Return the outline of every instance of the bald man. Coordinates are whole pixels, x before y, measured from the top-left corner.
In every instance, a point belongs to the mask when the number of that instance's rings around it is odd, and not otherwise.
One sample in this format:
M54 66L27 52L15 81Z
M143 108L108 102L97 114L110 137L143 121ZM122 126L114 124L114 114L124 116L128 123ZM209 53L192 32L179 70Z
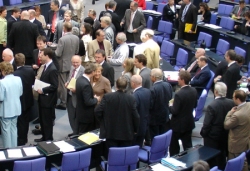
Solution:
M46 38L46 34L42 26L42 23L35 18L36 14L35 10L31 9L28 11L30 15L29 21L32 23L36 24L38 28L39 34L40 35L45 36Z
M139 75L133 75L130 81L132 89L134 89L133 92L133 96L135 97L136 103L137 112L139 113L140 117L139 128L137 134L135 134L134 141L133 145L138 145L141 147L142 147L144 138L148 127L147 128L149 114L150 106L150 100L151 94L150 90L142 87L142 77Z
M22 21L13 23L12 27L11 28L8 40L8 47L9 47L14 50L14 54L21 53L25 55L25 64L27 65L31 65L34 63L33 58L33 50L36 49L36 38L37 38L39 34L38 32L38 28L36 24L32 23L29 21L30 15L28 11L23 11L21 14L21 20Z
M15 72L16 68L17 69L14 59L14 56L12 50L8 48L7 48L3 51L2 56L3 61L11 63Z

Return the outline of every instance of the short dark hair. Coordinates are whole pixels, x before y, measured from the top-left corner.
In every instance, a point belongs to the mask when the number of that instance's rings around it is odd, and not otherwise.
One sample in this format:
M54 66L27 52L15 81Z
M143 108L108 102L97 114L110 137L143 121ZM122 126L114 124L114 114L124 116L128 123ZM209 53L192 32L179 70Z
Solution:
M243 56L239 55L236 54L236 57L235 61L240 64L244 64L245 62L245 58Z
M0 14L4 13L2 12L6 10L7 10L5 6L0 6Z
M208 63L208 61L207 57L203 56L200 56L199 59L200 61L204 61L204 62Z
M92 26L88 23L84 23L83 25L85 29L86 33L85 31L85 34L90 34L92 37L92 33L93 31Z
M239 3L240 4L244 4L246 2L244 0L240 0Z
M138 62L143 64L143 66L146 66L147 64L147 58L144 56L146 55L140 54L136 55L135 57L138 61Z
M94 20L90 17L86 17L84 20L84 24L87 23L85 24L90 24L91 28L93 26L94 22Z
M246 11L244 15L246 17L250 18L250 11Z
M21 11L20 8L17 7L13 7L11 11L11 14L16 13Z
M95 71L96 71L96 67L95 63L87 63L85 67L84 73L86 74L90 74Z
M187 86L188 85L191 79L191 76L189 72L187 71L180 70L179 74L179 78L182 80L184 80L184 82Z
M59 9L60 4L58 0L51 0L51 4L52 2L57 6L58 6Z
M132 1L130 2L134 4L134 7L138 7L138 3L136 1Z
M36 40L37 41L43 41L45 44L47 41L47 40L45 36L43 36L39 35Z
M105 51L103 49L100 49L96 50L95 54L102 54L103 57L106 57Z
M117 4L114 0L110 0L112 1L109 1L108 6L110 8L112 8L116 6Z
M17 53L15 56L15 62L16 66L23 66L25 63L25 55L21 53Z
M210 169L210 168L207 162L205 161L200 160L193 163L193 171L209 171Z
M103 33L105 32L101 29L98 29L95 34L97 36L95 37L100 36L100 33L103 32Z
M246 100L247 95L246 94L243 90L235 90L234 93L234 97L235 99L239 99L241 102L245 102Z
M118 90L122 90L122 91L126 89L127 85L127 81L126 78L122 76L123 77L119 77L116 82L116 86Z
M47 56L50 58L51 60L54 55L54 51L53 53L52 49L48 48L44 48L44 49L39 50L42 51L43 51L45 56L49 55Z
M232 60L236 60L236 54L234 50L230 49L226 52L227 56L229 56L229 59Z
M71 32L72 30L72 24L69 22L65 22L63 25L63 26L67 32Z

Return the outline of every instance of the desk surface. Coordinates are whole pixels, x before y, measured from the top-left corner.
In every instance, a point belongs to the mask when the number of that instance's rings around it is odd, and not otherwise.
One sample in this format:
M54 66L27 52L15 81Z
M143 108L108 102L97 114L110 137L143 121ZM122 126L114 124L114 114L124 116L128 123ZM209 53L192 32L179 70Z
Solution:
M26 2L19 4L17 4L5 7L8 9L6 10L12 10L13 6L20 8L24 8L32 6L46 4L52 2L49 0L38 0L40 1Z

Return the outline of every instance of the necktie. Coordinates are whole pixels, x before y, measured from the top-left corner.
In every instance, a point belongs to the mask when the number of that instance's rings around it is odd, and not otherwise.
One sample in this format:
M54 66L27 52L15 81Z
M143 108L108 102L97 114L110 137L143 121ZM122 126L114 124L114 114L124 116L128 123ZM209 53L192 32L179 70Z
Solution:
M56 19L57 17L56 12L54 12L52 20L52 25L51 30L53 34L55 31L56 23Z
M196 73L195 76L196 76L200 73L201 69L202 68L199 68Z
M240 8L237 14L238 18L240 16L242 9L243 8Z
M188 67L187 71L190 72L196 64L197 63L196 59L190 66L191 67Z
M184 19L188 8L187 4L184 9L182 14L181 21L184 22Z
M40 78L44 69L44 66L46 65L41 65L37 72L37 74L36 78L40 80Z
M37 61L37 65L40 66L40 61L39 56L40 58L41 51L39 51Z
M72 73L71 77L72 79L75 75L76 69L74 69Z
M44 73L46 69L46 65L44 65L43 73Z

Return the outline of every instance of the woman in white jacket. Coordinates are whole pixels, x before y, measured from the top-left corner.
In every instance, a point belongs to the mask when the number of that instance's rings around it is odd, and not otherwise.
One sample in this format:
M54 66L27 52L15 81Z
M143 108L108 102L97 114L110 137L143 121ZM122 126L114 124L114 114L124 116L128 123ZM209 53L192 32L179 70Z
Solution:
M82 26L82 30L83 34L82 39L84 43L86 54L85 52L85 57L83 57L83 62L85 62L89 61L88 54L88 44L91 40L92 42L92 35L93 29L91 25L87 23L84 23Z

